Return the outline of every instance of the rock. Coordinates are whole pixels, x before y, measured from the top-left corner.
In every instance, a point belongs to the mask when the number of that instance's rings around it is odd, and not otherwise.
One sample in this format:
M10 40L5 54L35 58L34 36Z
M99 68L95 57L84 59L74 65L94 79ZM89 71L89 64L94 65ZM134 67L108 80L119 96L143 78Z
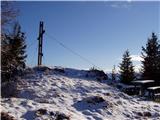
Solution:
M52 117L54 114L54 112L51 111L50 114Z
M111 93L104 93L104 95L109 96L111 96Z
M151 117L153 115L149 112L144 112L143 115L145 117Z
M55 120L70 120L70 117L62 113L57 112L55 115Z
M5 112L1 112L1 120L16 120L14 117Z
M87 99L87 102L90 103L97 104L95 103L100 103L105 101L102 97L98 96L93 96L95 97L91 97Z
M117 103L118 105L122 105L124 103L122 101L118 100Z
M41 109L43 108L40 109L36 111L36 115L39 117L42 117L44 115L48 116L48 118L53 118L53 120L70 120L70 117L66 115L63 113L56 111L58 112L52 111L48 111L45 109ZM49 120L51 119L46 119Z
M153 115L149 112L142 112L144 113L140 112L136 112L137 115L140 116L147 117L151 117Z
M112 107L113 109L114 106L115 105L111 102L109 102L109 107Z
M126 111L125 113L123 113L128 119L130 116Z
M141 112L137 112L138 117L139 116L143 116L143 115Z
M36 115L39 116L43 115L47 113L47 110L45 109L41 109L43 108L40 109L36 111Z

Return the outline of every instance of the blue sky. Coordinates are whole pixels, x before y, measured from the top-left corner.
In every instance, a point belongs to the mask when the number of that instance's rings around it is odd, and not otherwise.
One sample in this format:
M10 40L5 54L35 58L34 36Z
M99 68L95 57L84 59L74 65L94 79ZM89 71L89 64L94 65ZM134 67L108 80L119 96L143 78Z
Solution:
M152 32L155 32L159 38L160 28L160 2L94 2L39 2L22 2L16 2L15 5L20 11L19 15L17 19L21 25L23 30L26 34L27 38L26 41L28 45L27 52L28 56L27 61L27 65L32 66L37 65L37 48L38 42L37 38L38 36L39 22L40 20L44 21L44 27L46 31L46 34L44 34L44 38L43 53L44 53L43 62L44 65L55 66L60 66L76 68L83 69L87 69L94 66L81 59L65 49L47 36L49 35L55 37L59 41L89 60L93 63L101 68L106 71L111 70L115 64L117 67L121 61L122 55L126 49L129 49L130 53L134 58L134 65L139 66L140 62L138 62L139 58L136 56L141 54L141 47L145 45L148 37L150 37Z

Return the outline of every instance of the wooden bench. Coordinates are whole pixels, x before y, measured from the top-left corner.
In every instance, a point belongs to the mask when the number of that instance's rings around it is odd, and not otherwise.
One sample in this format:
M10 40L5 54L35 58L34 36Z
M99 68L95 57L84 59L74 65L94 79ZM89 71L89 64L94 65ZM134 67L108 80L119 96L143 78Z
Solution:
M154 100L159 99L160 99L160 93L156 93L158 94L154 94Z
M151 87L154 83L156 81L152 80L135 80L131 82L133 83L132 84L136 87L135 88L138 86L140 86L139 95L144 96L145 94L145 90L149 87Z
M149 97L154 100L156 99L160 99L160 86L155 86L153 87L148 87L147 89L149 93Z

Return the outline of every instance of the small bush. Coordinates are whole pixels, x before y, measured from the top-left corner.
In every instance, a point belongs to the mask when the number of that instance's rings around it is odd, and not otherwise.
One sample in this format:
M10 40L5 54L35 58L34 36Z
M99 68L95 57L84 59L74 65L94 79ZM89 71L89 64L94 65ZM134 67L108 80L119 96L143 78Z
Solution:
M46 72L44 71L51 70L49 67L45 66L37 66L33 68L35 71Z
M54 71L61 73L65 73L65 70L62 68L54 68Z
M94 67L89 70L87 75L85 76L88 77L95 77L97 81L98 80L99 81L108 79L107 73L106 75L103 70L100 70L94 68Z

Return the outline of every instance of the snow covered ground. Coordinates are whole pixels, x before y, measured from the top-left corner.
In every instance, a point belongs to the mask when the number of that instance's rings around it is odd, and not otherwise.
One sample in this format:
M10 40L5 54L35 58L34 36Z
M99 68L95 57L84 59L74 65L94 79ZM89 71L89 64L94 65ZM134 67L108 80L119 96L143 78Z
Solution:
M31 69L34 70L29 74L22 78L23 83L19 87L19 93L18 97L14 98L1 98L1 110L7 112L14 117L19 120L61 120L62 116L67 116L63 118L74 120L160 120L160 104L150 101L145 101L137 97L132 97L125 94L121 92L117 89L113 87L108 85L107 82L99 82L91 78L85 78L86 71L71 69L65 69L65 73L56 72L52 70L47 70L43 72ZM61 118L56 116L61 115Z

